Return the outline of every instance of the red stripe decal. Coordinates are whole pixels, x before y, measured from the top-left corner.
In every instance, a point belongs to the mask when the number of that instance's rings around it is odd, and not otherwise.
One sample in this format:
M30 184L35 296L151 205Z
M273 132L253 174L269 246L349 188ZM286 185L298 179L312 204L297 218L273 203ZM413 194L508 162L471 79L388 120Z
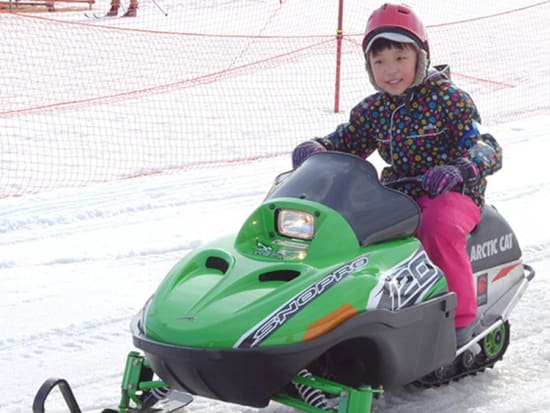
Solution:
M492 282L494 282L507 276L511 270L519 265L517 263L510 266L504 268L493 278Z

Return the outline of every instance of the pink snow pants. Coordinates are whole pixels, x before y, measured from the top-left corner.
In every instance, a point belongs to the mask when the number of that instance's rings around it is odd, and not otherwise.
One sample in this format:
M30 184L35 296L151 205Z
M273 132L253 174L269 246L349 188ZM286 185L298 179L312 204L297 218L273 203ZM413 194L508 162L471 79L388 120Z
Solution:
M457 297L457 306L455 316L455 328L465 327L475 320L477 312L477 301L474 284L471 265L466 247L467 236L480 221L480 210L470 197L457 192L448 192L433 198L422 196L417 201L422 213L420 225L416 234L430 258L445 274L449 290L455 293Z

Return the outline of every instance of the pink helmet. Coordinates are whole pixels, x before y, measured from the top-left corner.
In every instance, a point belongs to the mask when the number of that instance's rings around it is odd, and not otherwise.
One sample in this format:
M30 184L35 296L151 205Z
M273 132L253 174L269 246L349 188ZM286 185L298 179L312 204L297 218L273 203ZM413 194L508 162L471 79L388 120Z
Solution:
M370 82L374 86L376 90L382 91L382 89L376 84L368 56L372 46L377 39L382 38L401 43L407 43L412 44L417 48L418 52L417 72L414 80L412 86L416 86L421 84L427 75L430 62L430 55L428 38L426 30L422 22L409 6L385 3L371 14L368 20L362 45L366 60L366 69L368 73Z
M368 20L362 45L366 54L376 38L382 37L399 42L411 42L412 39L419 49L425 50L429 59L429 46L427 32L422 22L417 15L413 12L411 8L405 5L398 5L386 3L371 14Z

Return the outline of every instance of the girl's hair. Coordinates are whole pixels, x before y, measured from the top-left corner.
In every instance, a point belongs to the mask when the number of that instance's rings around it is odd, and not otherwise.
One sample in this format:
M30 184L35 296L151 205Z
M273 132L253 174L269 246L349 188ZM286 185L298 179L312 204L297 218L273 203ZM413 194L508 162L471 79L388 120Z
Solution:
M385 38L380 38L375 40L370 48L369 53L375 55L382 51L386 49L397 48L395 49L403 50L407 48L411 48L416 49L412 44L393 41Z

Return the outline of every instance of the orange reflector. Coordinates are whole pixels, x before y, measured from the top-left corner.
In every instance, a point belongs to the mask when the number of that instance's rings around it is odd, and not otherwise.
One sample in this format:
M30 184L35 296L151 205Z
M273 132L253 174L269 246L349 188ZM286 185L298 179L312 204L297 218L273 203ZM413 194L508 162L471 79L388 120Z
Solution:
M337 326L346 320L359 313L351 304L345 304L329 314L309 325L303 337L303 341L308 341L320 336L335 328Z

